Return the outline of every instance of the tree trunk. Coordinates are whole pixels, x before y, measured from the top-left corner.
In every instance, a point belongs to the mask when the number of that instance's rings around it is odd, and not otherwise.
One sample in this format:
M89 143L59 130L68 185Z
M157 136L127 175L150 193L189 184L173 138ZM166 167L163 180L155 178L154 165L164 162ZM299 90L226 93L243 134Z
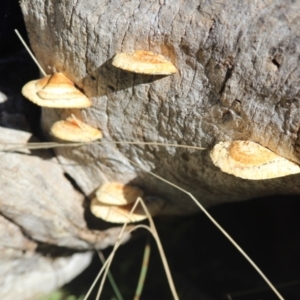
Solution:
M88 124L100 128L104 135L103 144L88 145L77 148L55 148L56 158L47 159L18 153L6 155L10 162L5 168L6 160L0 164L7 171L1 183L7 187L0 195L2 202L1 213L23 229L33 240L81 250L104 246L103 237L106 233L89 231L84 220L83 196L77 192L62 174L66 173L72 177L85 196L90 197L101 184L108 181L136 184L145 190L145 194L161 198L166 202L161 214L179 215L193 213L199 210L187 195L146 172L151 171L190 192L205 206L273 194L300 194L299 174L276 179L254 181L241 179L225 173L213 165L208 152L218 141L245 140L253 141L296 163L300 163L300 117L297 111L299 107L300 1L217 1L148 1L92 0L88 1L22 0L21 5L32 48L38 60L48 74L61 71L76 84L93 102L93 107L75 112ZM164 55L176 65L178 73L171 76L153 76L130 73L113 67L111 63L114 55L120 52L131 52L135 50L147 50ZM56 109L43 109L41 123L46 134L50 126L69 112ZM114 144L123 141L169 143L202 147L206 150L148 145ZM28 177L26 185L20 181L20 189L13 189L8 179L16 170ZM20 207L14 209L9 204L19 203ZM31 191L23 190L21 186L29 186ZM20 157L24 160L25 166L20 166ZM45 170L39 165L42 160L45 165Z
M105 135L103 141L137 141L171 143L197 146L210 149L219 141L242 139L255 141L284 157L297 162L300 158L297 141L300 118L297 112L299 105L299 42L298 1L282 4L282 1L257 2L223 1L216 3L193 1L186 3L170 1L93 1L64 4L54 1L22 1L22 7L32 47L40 63L50 73L54 70L63 72L93 100L93 108L81 110L82 118L88 123L101 129ZM299 176L254 182L240 179L223 173L213 165L209 157L209 152L169 147L104 144L77 149L63 148L56 150L57 156L67 172L87 195L93 193L95 189L105 181L133 182L144 188L148 194L159 196L167 202L163 213L182 214L198 211L192 201L176 189L147 174L147 169L193 193L205 205L244 199L274 193L299 193L300 189L296 183ZM111 65L111 59L117 52L131 52L138 49L148 50L165 55L175 64L179 71L176 75L164 77L140 75L118 70ZM44 109L42 120L46 133L53 122L60 118L61 110ZM142 169L132 165L128 159L138 163Z

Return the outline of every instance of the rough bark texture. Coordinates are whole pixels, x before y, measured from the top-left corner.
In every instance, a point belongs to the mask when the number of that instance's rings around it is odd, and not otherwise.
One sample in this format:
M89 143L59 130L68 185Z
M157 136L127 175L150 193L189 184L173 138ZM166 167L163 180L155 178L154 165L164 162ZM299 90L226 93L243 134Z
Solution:
M62 173L69 173L86 197L90 197L98 186L107 181L115 181L137 184L145 190L146 194L164 199L166 204L162 214L185 214L197 212L197 208L188 197L174 188L148 174L149 170L193 193L203 204L208 205L277 193L300 194L299 175L270 180L248 181L223 173L213 165L209 157L209 150L219 141L242 139L255 141L282 156L299 163L300 159L299 73L300 49L300 1L294 1L175 1L150 1L90 0L66 1L22 0L21 4L32 48L38 60L47 72L61 71L68 77L92 99L94 107L76 112L84 121L103 130L105 142L135 141L169 143L198 146L208 149L203 151L179 148L105 143L101 145L90 145L77 148L60 148L55 150L57 158L49 157L50 153L11 153L1 156L1 213L4 217L4 222L12 222L21 228L22 232L34 240L29 242L20 236L20 243L34 248L35 242L42 242L82 250L105 246L114 240L114 231L95 232L88 229L83 215L89 210L82 206L84 196L77 192ZM148 50L162 54L169 58L179 70L178 74L170 76L149 76L130 73L114 68L111 64L112 57L119 52L130 52L138 49ZM53 122L69 113L62 110L42 109L42 126L47 134ZM139 164L141 169L132 164L130 160ZM21 133L18 141L25 140Z
M58 1L25 1L21 4L32 46L39 61L49 73L53 70L62 71L91 97L94 104L93 108L81 111L82 118L90 124L99 127L104 133L104 141L144 141L195 145L209 149L218 141L241 139L254 141L289 159L300 162L297 143L300 118L298 114L299 100L299 56L300 52L299 1L258 1L254 2L234 1L209 2L202 1L80 1L65 3ZM145 170L150 170L191 192L206 205L249 198L274 193L299 193L300 189L297 183L300 176L255 182L240 179L223 173L212 164L207 152L168 147L115 145L90 146L79 149L60 149L56 151L60 161L66 165L65 169L88 196L104 181L134 182L142 187L150 194L166 199L165 213L181 214L193 212L197 210L188 197L147 174ZM121 71L111 66L111 59L118 52L130 52L136 49L150 50L165 55L176 65L179 71L177 75L166 77L145 76ZM56 119L60 118L61 111L43 110L43 124L46 132ZM129 162L127 158L139 163L143 170L138 169Z

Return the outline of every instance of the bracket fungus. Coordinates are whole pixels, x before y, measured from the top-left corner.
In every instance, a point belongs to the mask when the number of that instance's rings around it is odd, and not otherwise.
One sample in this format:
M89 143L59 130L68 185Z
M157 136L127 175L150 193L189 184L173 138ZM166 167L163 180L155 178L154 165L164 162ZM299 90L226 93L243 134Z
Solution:
M293 174L300 173L300 167L296 164L278 155L266 148L254 142L248 141L235 141L231 142L221 142L215 145L213 149L210 153L210 156L214 164L224 172L246 179L255 180L261 180L281 177Z
M134 205L135 201L143 196L144 192L135 186L125 185L117 183L106 183L98 189L96 193L96 197L92 199L90 207L91 211L95 216L104 220L108 222L114 223L137 222L141 221L147 218L147 216L140 204L138 204L134 212L130 215L130 211ZM151 216L156 215L162 208L164 203L162 199L151 197L144 197L143 199Z
M112 65L118 68L128 71L136 73L146 74L153 75L169 75L173 74L177 72L177 70L173 63L168 60L163 56L149 51L138 50L133 53L120 53L115 56L112 62Z
M48 75L38 80L34 80L29 82L23 86L22 90L22 94L28 99L34 103L38 105L43 107L60 108L83 108L90 107L92 103L79 89L75 87L75 84L64 75L58 72L52 75Z
M75 116L71 116L65 120L61 120L54 123L50 129L50 133L57 138L67 141L80 142L88 142L96 140L102 138L102 132L98 129L91 126L79 120Z
M130 204L119 206L114 206L100 203L95 197L91 202L91 211L95 216L104 220L105 221L113 223L123 223L127 222L132 223L142 221L148 217L139 203L135 210L130 216L130 211L134 204ZM162 209L163 205L163 201L158 198L152 199L154 198L144 198L143 200L151 216L155 215Z
M99 202L109 205L125 205L130 204L135 202L138 197L143 197L144 193L142 190L135 186L129 185L125 185L120 183L112 182L107 182L109 183L104 183L96 192L96 196Z

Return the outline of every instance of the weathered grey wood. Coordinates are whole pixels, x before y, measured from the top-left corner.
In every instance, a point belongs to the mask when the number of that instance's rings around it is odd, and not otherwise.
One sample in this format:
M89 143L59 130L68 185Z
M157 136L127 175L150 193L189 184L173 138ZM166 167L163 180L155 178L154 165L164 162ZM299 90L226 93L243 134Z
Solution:
M21 230L36 241L54 245L67 247L84 250L107 247L107 242L105 239L111 235L117 237L117 231L106 232L92 231L88 229L84 218L83 195L76 191L65 176L61 166L53 156L47 151L39 151L32 155L27 155L16 153L3 153L0 157L0 164L1 168L0 179L1 183L0 196L1 213L23 229ZM11 137L14 131L7 129L9 133ZM31 134L23 132L23 135L31 136ZM112 236L111 243L113 244L115 240ZM2 134L6 129L1 128ZM19 131L16 131L19 136Z
M89 229L84 218L84 196L77 192L64 175L64 170L49 150L35 151L31 154L28 150L20 149L21 152L0 152L0 273L0 296L4 299L36 299L40 296L50 292L68 282L85 269L91 261L91 249L104 248L114 244L119 233L120 228L112 228L100 231ZM28 132L0 127L0 150L8 149L10 143L25 144L33 135ZM71 253L67 256L65 248L58 248L57 245L72 249ZM74 254L74 250L87 250L79 254ZM56 250L55 256L51 257L53 246ZM44 251L37 249L41 244Z
M0 236L1 240L0 245L0 295L2 299L38 299L42 296L53 291L58 287L68 282L75 276L83 271L91 261L92 252L72 254L62 257L46 257L39 252L35 252L37 244L25 237L19 227L14 224L0 215Z
M1 259L1 264L3 263L7 268L7 272L1 276L0 292L0 296L4 299L10 300L17 299L24 299L28 300L41 299L41 297L52 292L59 287L70 281L75 276L79 274L87 267L91 260L92 252L87 252L83 253L78 253L65 257L50 258L34 253L27 257L3 262ZM12 268L15 272L15 274L11 274Z
M82 118L92 125L99 127L104 133L104 141L139 141L173 143L211 148L218 141L241 139L254 141L293 161L300 162L298 141L300 118L298 113L299 103L299 58L300 50L299 1L211 1L127 1L115 0L65 2L34 0L22 0L21 4L32 47L38 59L48 73L62 71L81 88L94 102L93 108L81 110ZM135 182L151 194L164 198L167 204L163 213L182 214L198 211L190 199L177 190L148 175L144 170L150 170L191 192L206 205L238 200L275 193L299 193L299 175L272 180L252 182L221 173L219 169L213 166L207 151L200 151L167 147L105 144L101 146L88 146L77 149L56 149L58 158L86 195L90 195L103 181ZM118 51L129 52L136 49L150 50L165 55L177 66L179 73L170 77L140 75L118 70L111 65L111 59ZM42 120L45 131L63 114L59 110L44 109ZM141 165L143 171L132 165L128 158Z

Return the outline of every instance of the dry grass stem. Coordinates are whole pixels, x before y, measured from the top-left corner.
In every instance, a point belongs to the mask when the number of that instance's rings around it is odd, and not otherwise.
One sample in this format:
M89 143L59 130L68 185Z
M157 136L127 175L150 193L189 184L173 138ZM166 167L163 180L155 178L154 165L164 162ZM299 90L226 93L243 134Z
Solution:
M168 143L147 142L133 141L123 141L119 142L109 141L93 141L91 142L71 142L67 143L51 142L40 142L24 144L12 143L4 144L0 144L0 152L12 152L25 149L33 150L42 149L50 149L62 147L77 147L89 145L112 144L120 145L119 144L135 145L156 146L167 147L184 148L198 150L205 150L206 148L195 146L183 145Z
M123 300L123 298L119 289L111 273L109 271L108 273L108 277L111 284L112 288L114 291L117 298L117 300ZM100 259L103 265L105 262L105 258L102 252L102 251L98 250L100 251L97 252Z
M144 253L140 275L134 298L133 300L140 300L140 296L141 296L145 281L147 273L149 262L151 250L150 244L148 238L144 251Z
M24 40L19 33L18 30L15 29L15 32L22 43L28 52L31 57L38 67L43 75L45 76L47 75L46 73L41 66L31 51L27 45Z
M284 300L284 298L266 276L255 263L246 253L235 241L209 213L198 201L191 193L185 190L169 181L150 171L148 171L148 173L168 184L188 195L200 209L209 219L221 232L233 245L244 257L252 266L268 285L280 300ZM139 165L132 161L128 159L132 164L136 166L141 168Z
M169 267L167 261L163 248L161 243L155 226L152 218L146 206L141 198L138 198L131 210L129 215L133 213L136 208L138 204L141 204L146 214L150 224L150 226L144 225L143 224L137 225L130 229L128 233L130 233L140 228L146 229L151 233L155 240L157 244L158 248L163 264L167 277L170 288L174 299L179 300ZM97 295L96 300L100 299L101 294L103 289L106 277L110 266L112 262L117 250L120 246L122 242L123 238L123 234L128 224L129 223L124 223L121 230L117 240L115 244L111 253L103 265L96 278L90 288L84 299L87 300L92 290L102 274L104 272Z

